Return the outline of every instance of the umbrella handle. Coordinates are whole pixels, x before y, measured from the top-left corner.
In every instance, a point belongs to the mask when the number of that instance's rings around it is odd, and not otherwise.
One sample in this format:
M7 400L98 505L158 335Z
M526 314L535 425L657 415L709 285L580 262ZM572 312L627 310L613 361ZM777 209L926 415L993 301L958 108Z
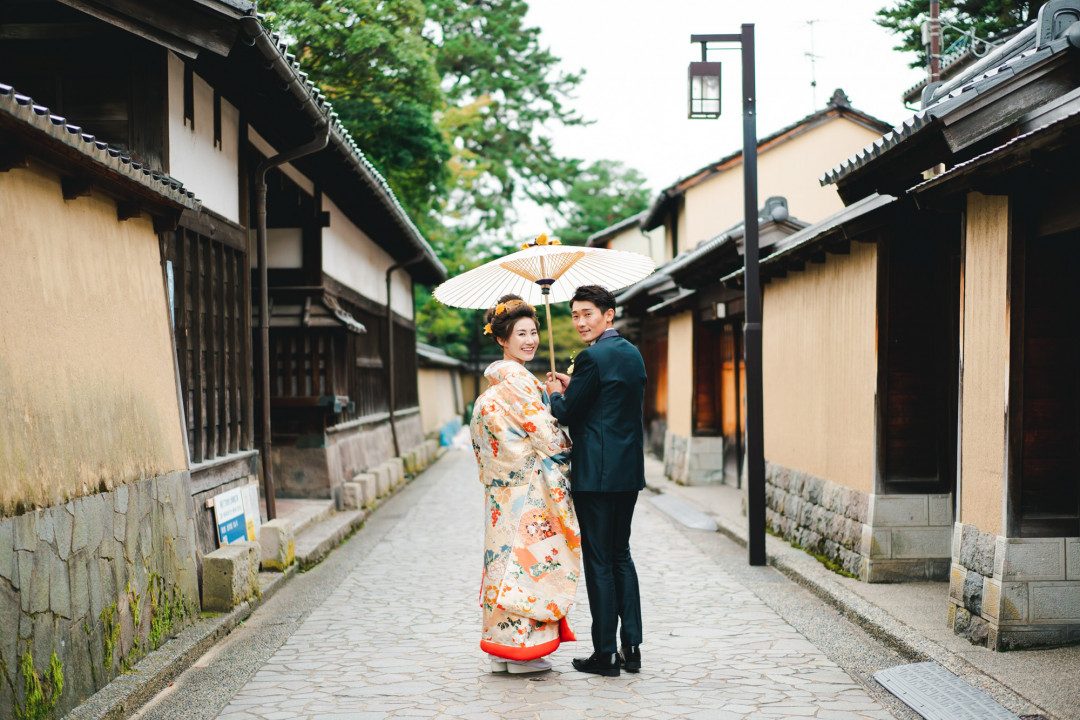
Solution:
M554 380L556 371L555 366L554 350L553 331L550 306L550 287L553 281L545 278L537 281L541 287L545 305L549 351L550 370L552 378ZM542 275L546 275L546 269L543 255L539 258Z
M549 294L550 287L546 285L542 287L542 293L544 298L546 315L549 350L550 369L553 379L555 376L555 362L554 351L553 332Z

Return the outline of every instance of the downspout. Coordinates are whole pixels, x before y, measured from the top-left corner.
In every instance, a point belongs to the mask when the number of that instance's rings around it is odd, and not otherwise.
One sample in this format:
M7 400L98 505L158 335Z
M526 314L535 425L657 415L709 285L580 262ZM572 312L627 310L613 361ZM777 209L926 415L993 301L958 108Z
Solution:
M255 190L257 249L259 275L260 361L260 380L262 407L262 439L260 454L263 470L263 485L268 521L277 517L271 457L268 279L267 258L267 238L266 175L271 169L324 149L328 145L331 129L330 118L320 108L311 94L310 88L299 78L271 40L256 17L248 16L240 20L244 41L259 51L267 61L266 69L274 71L282 82L282 89L293 97L313 122L313 139L307 143L262 161L255 169Z
M396 409L396 375L393 340L393 315L391 289L391 276L397 270L406 268L419 262L425 258L426 254L422 252L404 263L395 263L385 273L386 291L386 333L389 395L389 420L393 441L395 458L401 456L399 439L397 434L395 413Z

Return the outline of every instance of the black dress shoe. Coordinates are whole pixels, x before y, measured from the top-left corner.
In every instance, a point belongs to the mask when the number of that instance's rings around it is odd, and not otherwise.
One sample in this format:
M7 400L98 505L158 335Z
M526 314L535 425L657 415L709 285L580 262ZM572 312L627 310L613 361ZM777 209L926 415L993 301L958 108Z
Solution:
M581 672L596 674L608 677L618 677L620 674L620 667L617 653L593 653L589 658L577 658L573 659L572 663L575 669Z
M634 673L639 673L641 666L641 657L640 646L636 645L627 646L623 645L619 656L619 663L627 672Z

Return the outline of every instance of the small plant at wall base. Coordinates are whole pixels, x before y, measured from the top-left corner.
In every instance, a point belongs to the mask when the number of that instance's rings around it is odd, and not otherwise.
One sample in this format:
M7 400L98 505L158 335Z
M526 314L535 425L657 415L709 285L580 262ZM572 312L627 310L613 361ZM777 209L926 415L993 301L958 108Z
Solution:
M100 616L103 626L103 633L102 640L104 655L104 667L107 673L112 672L115 653L120 641L120 627L117 615L118 606L115 601L113 604L103 609Z
M789 540L774 529L771 525L767 524L765 529L769 534L786 541L794 548L802 551L813 557L828 569L837 574L846 577L858 579L858 576L844 569L842 565L834 560L825 555L803 546L795 540Z
M23 679L25 701L23 705L15 707L15 717L19 720L46 720L53 717L53 712L62 694L64 685L63 667L55 651L51 655L48 669L43 680L37 673L31 652L29 648L20 658L19 669Z

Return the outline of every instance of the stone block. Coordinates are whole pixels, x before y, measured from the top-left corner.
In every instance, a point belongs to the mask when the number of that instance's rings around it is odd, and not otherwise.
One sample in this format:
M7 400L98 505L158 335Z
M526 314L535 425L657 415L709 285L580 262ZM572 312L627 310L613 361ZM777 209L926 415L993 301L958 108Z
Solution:
M9 519L0 521L0 579L9 579L16 578L14 584L18 588L17 573L17 562L15 545L14 522Z
M950 568L949 578L950 582L949 591L949 598L954 602L958 604L963 604L963 589L966 581L967 571L963 566L953 562Z
M1004 560L1000 579L1008 581L1046 581L1065 580L1066 567L1065 562L1065 545L1064 538L1008 538L1004 548Z
M226 612L257 595L259 589L258 582L258 572L260 561L260 549L258 543L240 542L221 547L203 557L203 573L202 606L204 610Z
M951 558L955 561L959 561L961 554L963 532L965 525L958 522L954 524L951 545Z
M983 604L983 584L984 578L977 573L969 572L966 576L964 586L962 591L964 607L974 615L981 615Z
M364 507L363 488L359 483L353 482L342 483L341 490L342 501L345 508L350 509L358 509Z
M371 507L378 496L378 492L377 488L378 484L377 476L373 473L361 473L353 476L353 483L359 485L361 490L362 503L361 507Z
M952 526L955 519L951 494L933 494L928 496L928 523L932 526Z
M391 471L388 465L382 464L370 470L376 476L377 484L377 497L384 497L389 494L391 486Z
M892 527L892 558L948 558L950 554L952 527Z
M891 527L924 526L929 525L928 497L924 495L892 495L876 494L871 496L869 505L870 519L869 523L875 527Z
M862 531L862 537L861 548L862 554L870 558L886 558L891 557L891 530L887 528L881 528L875 529L868 525L861 525Z
M295 561L295 541L292 526L289 522L283 519L275 519L262 524L259 530L260 565L262 569L282 572Z
M1066 552L1066 579L1071 580L1080 580L1080 538L1068 538L1065 540ZM3 548L0 544L0 554L3 554Z
M1080 622L1080 582L1031 582L1029 586L1030 606L1030 617L1032 621L1047 620L1054 620L1074 622Z
M1029 617L1029 584L1024 582L1002 582L1000 586L1000 608L998 612L998 619L1000 623L1011 622L1026 622Z
M401 485L405 480L405 471L403 458L395 457L387 461L391 468L392 472L392 485L395 486Z

